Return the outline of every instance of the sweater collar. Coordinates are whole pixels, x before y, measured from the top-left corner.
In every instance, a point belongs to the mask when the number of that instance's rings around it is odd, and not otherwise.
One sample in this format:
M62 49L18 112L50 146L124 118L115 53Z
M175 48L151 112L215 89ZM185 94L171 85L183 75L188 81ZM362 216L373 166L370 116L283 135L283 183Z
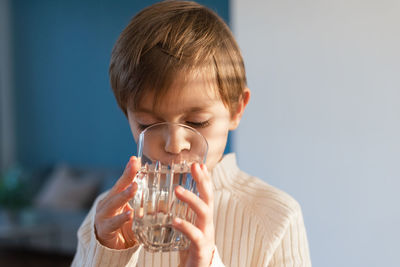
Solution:
M213 184L214 190L218 189L225 186L230 183L232 183L236 176L239 171L236 160L236 155L233 153L228 154L224 155L220 162L215 166L211 173Z

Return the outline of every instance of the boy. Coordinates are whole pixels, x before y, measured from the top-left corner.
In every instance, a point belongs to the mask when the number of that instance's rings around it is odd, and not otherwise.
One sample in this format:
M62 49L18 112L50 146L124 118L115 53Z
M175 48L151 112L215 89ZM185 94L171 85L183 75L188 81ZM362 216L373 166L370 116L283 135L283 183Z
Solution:
M174 219L173 226L191 239L191 245L186 252L150 253L143 250L131 230L132 222L132 209L127 202L134 196L137 186L132 181L138 169L138 160L132 156L124 172L112 189L99 197L78 232L79 244L72 266L179 266L268 266L311 266L307 240L300 207L290 196L239 170L233 154L223 156L229 130L234 130L238 125L251 94L247 87L243 61L238 47L228 27L214 12L194 2L165 1L148 7L135 16L120 36L113 49L110 67L111 84L118 103L128 119L133 136L136 142L141 131L152 124L165 121L183 123L195 128L207 139L209 146L206 165L193 164L191 170L198 186L199 197L179 187L175 191L178 198L187 203L197 215L195 226L183 220Z

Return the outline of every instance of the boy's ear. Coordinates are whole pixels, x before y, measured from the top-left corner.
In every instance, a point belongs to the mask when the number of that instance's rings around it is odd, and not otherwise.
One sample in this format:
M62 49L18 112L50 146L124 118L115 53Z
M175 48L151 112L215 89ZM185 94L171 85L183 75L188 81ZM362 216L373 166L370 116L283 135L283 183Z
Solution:
M232 115L231 113L231 118L229 130L233 130L237 128L239 124L245 109L250 99L250 95L251 95L249 88L245 87L244 91L238 102L238 104L236 110Z

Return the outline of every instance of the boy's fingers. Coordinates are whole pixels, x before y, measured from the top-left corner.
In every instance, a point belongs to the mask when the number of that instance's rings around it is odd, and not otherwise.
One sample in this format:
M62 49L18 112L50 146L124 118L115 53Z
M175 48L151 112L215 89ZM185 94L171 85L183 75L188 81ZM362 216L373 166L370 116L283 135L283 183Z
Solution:
M208 205L212 204L213 202L213 195L212 182L208 172L205 165L203 163L200 167L200 165L196 163L193 163L191 167L191 172L196 182L198 191L201 199Z
M110 197L124 190L124 189L131 184L136 174L140 167L138 158L134 156L132 156L126 166L124 171L122 175L111 189L109 193L108 194Z
M121 229L125 240L130 247L138 242L136 237L132 229L133 220L132 220L128 220L128 221L124 223L123 227ZM132 214L134 213L133 212L132 208L128 205L127 204L124 208L124 212L132 211L131 215ZM133 215L130 216L133 219Z
M212 217L210 219L209 212L209 208L203 200L202 200L196 195L188 190L185 190L183 187L179 186L175 188L175 193L178 199L188 204L191 209L196 213L197 217L196 223L200 229L203 229L206 224Z
M122 225L128 221L132 218L132 211L128 211L115 216L104 220L103 225L103 231L106 233L110 233L115 231L122 227Z
M120 209L132 198L133 198L136 192L138 187L136 182L134 183L133 183L127 188L123 191L115 194L109 197L106 202L103 203L102 212L105 217L109 217L112 216Z
M173 227L184 234L185 235L193 242L195 246L199 246L198 244L200 243L203 238L203 233L196 227L192 224L186 221L179 218L174 218L173 223Z

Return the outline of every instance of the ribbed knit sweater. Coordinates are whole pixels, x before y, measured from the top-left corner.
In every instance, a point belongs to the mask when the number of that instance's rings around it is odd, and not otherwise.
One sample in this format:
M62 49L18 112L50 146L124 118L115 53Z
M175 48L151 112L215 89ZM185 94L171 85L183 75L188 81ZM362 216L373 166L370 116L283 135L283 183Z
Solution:
M255 266L311 266L307 239L301 209L298 203L287 194L269 185L257 178L251 176L239 170L236 163L235 154L228 154L214 168L211 173L214 186L214 220L216 248L211 266L230 266L234 267ZM177 252L161 253L150 253L146 251L139 245L123 250L114 250L101 245L95 237L94 228L94 219L97 202L106 195L102 194L98 198L78 231L78 248L71 266L155 266L159 267L178 266L179 262L179 256Z

